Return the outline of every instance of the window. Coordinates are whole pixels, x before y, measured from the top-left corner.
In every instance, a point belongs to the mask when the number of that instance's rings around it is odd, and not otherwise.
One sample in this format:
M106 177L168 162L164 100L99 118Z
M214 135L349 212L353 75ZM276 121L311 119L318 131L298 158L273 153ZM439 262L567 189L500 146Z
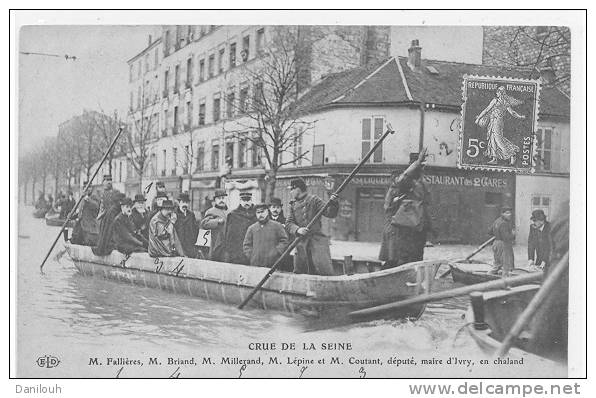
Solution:
M252 163L252 167L257 167L261 166L261 150L260 146L254 141L260 141L259 134L258 132L254 132L253 141L251 147Z
M135 65L131 64L129 66L129 82L132 82L133 80L133 72L134 66Z
M215 142L212 144L211 163L211 169L214 170L219 170L219 144Z
M178 93L179 87L179 80L180 76L179 75L180 69L180 65L176 65L175 68L174 87L174 94Z
M169 55L170 49L170 31L168 30L167 29L165 33L164 44L164 57L166 57Z
M246 138L240 138L238 142L238 168L245 168L246 166L246 154L247 148L246 144L247 140Z
M218 73L220 74L224 72L224 57L225 49L223 48L219 50L218 57Z
M159 59L158 50L156 47L154 54L154 69L157 69L159 64Z
M325 149L325 145L314 145L313 148L312 162L313 166L316 165L324 165L325 160L324 157Z
M129 107L132 111L133 108L134 100L134 95L132 91L130 93L130 102Z
M186 75L186 88L190 88L192 84L193 68L193 60L192 58L188 58L186 68L187 66Z
M531 203L531 211L538 210L543 210L548 220L550 216L551 200L550 196L538 194L532 196Z
M208 77L211 78L214 76L214 56L213 54L209 56L208 63Z
M174 176L176 175L176 171L178 162L178 156L177 152L178 152L177 148L173 148L172 155L173 162L172 165L171 175Z
M167 167L167 150L164 149L162 152L163 152L162 164L161 173L162 176L165 176Z
M163 96L165 99L168 95L169 75L169 71L167 69L164 73L164 81Z
M199 104L199 118L198 122L199 126L203 126L205 123L205 118L206 106L204 101Z
M263 82L259 82L254 85L253 100L253 106L256 110L261 104L264 97Z
M225 162L227 167L232 168L233 168L234 158L234 142L228 142L226 143Z
M205 77L204 75L205 63L204 59L201 59L199 63L199 82L203 82Z
M264 42L264 35L265 31L264 28L262 28L256 31L256 51L257 55L261 55L263 50Z
M189 149L189 145L186 145L184 148L184 152L183 154L184 158L183 165L183 169L182 174L185 175L189 173L189 164L191 159Z
M243 47L241 54L243 62L247 62L249 59L250 39L250 35L249 37L248 35L243 38L242 48Z
M239 104L238 105L240 114L244 114L247 110L248 91L248 87L242 87L240 90Z
M552 142L553 128L537 128L537 147L536 166L537 170L546 171L552 170L552 164L551 160L552 150Z
M151 176L155 176L157 173L157 164L156 155L155 153L151 153L150 158L150 174Z
M166 137L167 136L168 124L168 109L164 110L164 117L163 126L162 137Z
M142 74L142 62L143 61L139 60L138 65L138 76L136 77L141 78Z
M200 143L199 146L197 150L196 165L196 171L203 171L204 169L204 144Z
M302 158L301 156L303 152L302 149L302 131L297 129L295 131L294 129L293 146L293 156L294 160L293 162L295 166L300 166L302 163Z
M191 128L192 124L192 102L190 101L189 100L186 104L186 111L187 109L186 116L187 119L186 122L185 130L189 130Z
M220 105L220 101L221 101L219 97L215 97L213 103L213 122L216 122L220 120L221 112Z
M138 90L136 91L138 91L137 100L137 108L140 108L141 104L141 86L138 86Z
M146 72L150 70L149 53L146 53L144 59L145 57L145 70Z
M175 106L174 109L174 120L173 131L173 135L177 134L178 132L178 122L179 124L178 116L178 106Z
M363 159L376 142L380 139L383 134L384 119L375 117L373 118L368 118L362 119L362 149L361 156ZM381 144L374 153L372 158L372 162L377 163L381 163L383 159L382 148ZM374 136L371 130L373 121L374 119Z
M226 103L227 101L226 114L227 118L231 118L234 116L235 98L235 93L236 92L232 91L227 94Z
M232 43L230 44L229 55L229 63L230 69L236 66L236 43Z

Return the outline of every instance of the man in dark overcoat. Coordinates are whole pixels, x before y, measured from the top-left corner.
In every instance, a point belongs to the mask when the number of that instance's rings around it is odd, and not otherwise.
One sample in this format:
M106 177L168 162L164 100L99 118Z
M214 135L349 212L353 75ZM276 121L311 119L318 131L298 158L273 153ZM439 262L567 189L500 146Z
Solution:
M176 220L174 226L186 256L196 258L198 253L198 249L195 245L199 231L199 227L194 212L190 208L190 198L188 193L181 193L178 197L178 206L176 209Z
M146 201L145 197L141 194L136 194L134 199L133 206L130 216L135 228L135 232L143 237L148 240L149 215L146 206Z
M290 202L290 209L285 228L288 234L302 237L296 248L296 253L294 257L294 273L303 273L323 275L334 275L330 251L330 242L328 237L322 233L322 224L319 218L310 229L306 227L309 223L326 203L318 196L308 193L305 181L300 178L291 180L289 189L294 200ZM330 198L330 205L325 209L323 216L334 219L337 215L339 207L337 196L333 193Z
M100 203L99 199L93 194L93 188L91 186L83 193L84 197L79 209L78 218L73 229L72 243L93 246L97 243L99 231L99 225L97 220L97 216L99 211ZM87 182L85 182L83 186L87 186Z
M538 209L532 212L530 230L528 240L528 264L530 267L535 266L544 269L549 267L550 265L551 254L553 245L552 240L550 223L546 220L546 216L543 210Z
M225 225L226 230L225 235L225 254L226 262L249 265L249 259L244 255L243 248L243 244L246 233L251 224L256 222L255 208L252 202L252 193L249 191L242 191L240 194L240 205L228 214Z
M113 249L112 239L114 218L121 212L120 201L126 196L118 191L111 199L112 204L101 217L99 228L99 234L97 244L98 245L92 248L93 253L99 256L104 256L110 254Z
M251 266L271 267L288 246L288 237L283 225L278 222L271 220L267 204L263 203L255 206L257 222L251 225L248 229L245 236L243 244L243 250L245 255L249 260Z
M112 246L117 250L125 254L130 254L134 252L147 252L147 241L140 235L136 234L134 225L130 217L133 203L130 198L125 198L120 201L121 212L115 217L113 222L112 241Z

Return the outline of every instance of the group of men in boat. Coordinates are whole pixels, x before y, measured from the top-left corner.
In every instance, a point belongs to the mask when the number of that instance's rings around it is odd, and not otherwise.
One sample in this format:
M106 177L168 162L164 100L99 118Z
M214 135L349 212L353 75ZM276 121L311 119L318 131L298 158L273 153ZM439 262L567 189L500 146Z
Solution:
M307 227L312 218L325 206L325 202L315 195L308 193L305 181L299 177L291 181L290 190L292 198L288 218L284 216L282 200L273 197L269 203L253 203L252 192L240 191L240 203L237 208L229 210L226 203L227 192L222 189L216 190L212 206L198 222L191 208L188 193L181 193L175 202L168 196L163 183L157 182L156 195L148 209L144 195L137 194L133 200L113 188L110 175L105 175L104 188L100 198L96 197L90 188L85 192L71 240L75 244L91 246L95 255L102 256L110 254L114 249L125 254L147 252L152 257L167 257L180 256L203 259L203 255L196 245L199 229L209 230L211 234L211 243L208 256L209 260L266 267L271 267L287 248L290 243L290 237L302 236L291 265L287 257L283 264L298 273L334 275L328 237L323 234L320 220ZM335 218L338 212L338 199L336 195L331 195L329 204L323 213L324 217Z
M40 193L35 205L36 212L40 217L47 213L54 214L58 213L58 219L66 219L71 210L73 209L76 203L72 191L68 191L68 195L61 191L57 196L56 200L50 195L48 195L47 200L44 194Z
M334 275L330 252L330 240L322 231L321 219L317 219L311 226L306 227L325 204L321 198L308 192L305 181L299 177L290 182L291 198L288 217L284 216L282 201L273 197L269 203L253 203L251 191L240 191L240 205L229 211L226 202L227 192L222 189L216 189L212 204L199 222L191 208L188 193L181 193L175 203L167 194L163 182L156 183L156 196L147 209L144 195L137 194L133 200L113 188L110 175L104 177L104 190L100 199L96 198L90 189L84 193L84 198L73 233L72 243L92 246L95 255L107 255L114 249L124 253L147 252L153 257L182 256L202 259L203 255L196 245L199 229L211 231L211 241L208 258L215 261L271 267L287 248L292 238L301 236L292 261L288 256L282 264L282 269L292 269L296 273ZM418 154L413 154L405 171L394 175L384 201L385 221L379 258L384 269L422 260L428 235L432 230L428 211L429 193L423 180L426 148ZM512 209L504 205L500 216L488 230L495 239L493 243L494 265L492 272L508 275L514 267L513 245L515 237ZM542 209L532 212L528 251L529 265L541 268L549 268L551 247L550 226ZM338 197L333 193L323 215L328 218L336 218L338 211Z

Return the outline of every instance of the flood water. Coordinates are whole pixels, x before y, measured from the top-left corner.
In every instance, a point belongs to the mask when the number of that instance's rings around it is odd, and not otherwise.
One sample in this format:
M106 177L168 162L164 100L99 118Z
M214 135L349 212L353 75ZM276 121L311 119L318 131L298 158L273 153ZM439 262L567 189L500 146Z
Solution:
M180 377L279 377L361 377L365 371L367 377L496 376L495 371L514 377L537 374L537 367L503 365L487 367L444 364L449 357L478 360L485 357L463 326L470 321L463 318L467 304L467 296L429 305L418 321L378 321L312 330L308 320L260 310L241 311L231 306L161 291L80 275L68 257L54 258L63 249L60 242L44 267L45 274L39 273L39 265L60 228L46 226L44 220L32 218L32 207L21 207L19 214L16 308L17 330L17 377L168 377L178 366L166 366L166 357L211 357L219 365L178 367ZM285 362L285 357L314 358L341 356L345 366L309 364L305 372L302 366L288 364L283 366L250 365L242 370L240 365L227 363L219 366L221 356L248 358L262 356L267 359L271 352L249 350L249 343L274 341L278 346L276 353ZM371 365L347 364L350 358L380 358L384 362L391 357L405 359L413 357L417 365ZM99 366L90 364L90 357L105 362L107 357L137 359L144 361L144 366ZM313 343L318 348L325 343L343 343L344 350L325 352L302 349L303 345ZM60 363L54 367L40 367L36 362L40 356L58 357ZM435 290L454 288L453 280L449 277L436 280ZM420 366L420 360L433 357L444 361L441 366ZM294 351L279 352L281 342L294 342L299 348ZM162 357L165 366L147 367L148 357ZM538 375L549 376L550 370L538 368ZM344 349L349 342L351 350Z

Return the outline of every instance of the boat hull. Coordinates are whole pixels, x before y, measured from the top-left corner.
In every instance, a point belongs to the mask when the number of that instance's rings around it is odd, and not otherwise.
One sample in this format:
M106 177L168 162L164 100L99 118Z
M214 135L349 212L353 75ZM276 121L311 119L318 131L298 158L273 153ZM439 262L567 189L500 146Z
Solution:
M454 282L469 285L501 279L501 275L493 275L488 272L493 268L490 264L471 262L450 262L449 265L451 270L451 274ZM529 272L519 268L514 268L511 273L511 277Z
M406 265L397 268L364 274L325 276L275 272L249 303L250 307L315 317L330 317L339 322L348 319L347 315L350 311L401 300L429 292L440 262L425 261ZM166 258L151 258L145 253L136 253L126 256L116 251L106 256L94 256L90 247L66 244L66 248L78 271L85 276L96 276L133 285L158 289L236 306L242 302L268 271L268 268L216 262L205 260L176 257ZM424 310L424 305L416 305L392 314L390 318L419 317Z
M67 220L58 218L58 214L54 214L56 215L47 216L45 217L46 225L51 226L63 227L64 222ZM73 220L69 220L67 227L71 228L75 225Z

